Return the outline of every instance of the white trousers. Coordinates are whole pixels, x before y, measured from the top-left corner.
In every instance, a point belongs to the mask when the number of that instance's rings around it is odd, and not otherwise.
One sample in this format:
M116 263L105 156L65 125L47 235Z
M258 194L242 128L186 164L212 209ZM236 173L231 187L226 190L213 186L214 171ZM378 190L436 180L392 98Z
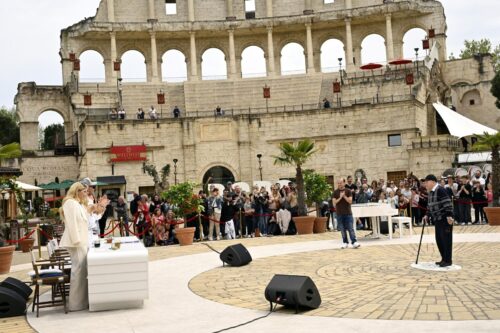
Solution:
M228 239L235 239L236 237L234 223L234 222L232 219L226 222L225 223L225 230L227 238Z
M71 257L71 276L69 296L68 307L69 311L78 311L88 309L88 291L87 268L87 247L74 247L70 248L67 248Z

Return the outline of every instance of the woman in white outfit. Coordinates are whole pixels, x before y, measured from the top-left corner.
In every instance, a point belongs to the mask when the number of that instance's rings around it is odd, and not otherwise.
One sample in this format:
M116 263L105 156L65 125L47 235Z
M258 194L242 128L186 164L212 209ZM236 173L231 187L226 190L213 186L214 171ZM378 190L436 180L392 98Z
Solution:
M61 215L65 224L65 229L61 241L60 246L68 249L71 257L71 278L68 307L70 311L76 311L88 309L87 259L88 243L88 222L89 214L87 208L87 187L79 182L72 185L63 201L61 211Z

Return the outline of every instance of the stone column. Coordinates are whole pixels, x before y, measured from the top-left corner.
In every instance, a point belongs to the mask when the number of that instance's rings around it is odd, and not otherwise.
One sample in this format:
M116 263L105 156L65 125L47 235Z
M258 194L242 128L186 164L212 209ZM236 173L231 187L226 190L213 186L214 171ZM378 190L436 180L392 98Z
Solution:
M235 19L234 12L233 0L226 0L226 20L233 20Z
M305 23L306 27L307 43L307 73L313 73L315 72L314 63L313 53L312 32L311 28L312 24L310 23Z
M354 65L354 69L356 67L360 67L362 64L362 46L360 45L354 49L354 57L356 61Z
M273 0L266 0L266 9L267 17L273 17Z
M352 9L352 0L345 0L345 9Z
M191 22L195 21L195 16L194 5L193 1L195 0L188 0L188 20Z
M114 0L107 0L107 6L108 16L108 20L109 22L113 22L115 21L114 6Z
M150 32L151 40L151 82L157 82L159 81L158 72L158 61L157 50L156 37L156 33L154 32Z
M234 29L228 29L229 35L229 73L228 77L233 79L237 77L236 60L235 48L234 39Z
M346 63L346 70L347 72L354 71L355 68L353 60L353 48L352 35L351 24L351 20L352 19L348 18L345 20L346 26ZM359 61L361 60L356 60Z
M196 45L195 32L191 31L190 34L190 60L191 70L190 75L191 73L190 80L194 81L198 80L198 67L197 58Z
M305 5L304 3L305 7L303 13L307 15L308 14L312 14L314 12L312 8L312 0L305 0Z
M155 5L155 0L148 0L149 15L149 19L152 20L156 20Z
M387 14L386 17L386 48L387 60L388 62L392 60L394 60L394 49L393 36L392 23L392 19L391 14Z
M111 75L112 81L109 83L115 83L117 78L117 73L114 69L114 61L118 61L117 56L116 36L116 32L110 32L110 36L111 42L110 46L111 50Z
M274 53L273 32L273 28L271 27L267 27L267 33L268 47L267 51L268 65L268 76L271 77L275 76L275 58Z

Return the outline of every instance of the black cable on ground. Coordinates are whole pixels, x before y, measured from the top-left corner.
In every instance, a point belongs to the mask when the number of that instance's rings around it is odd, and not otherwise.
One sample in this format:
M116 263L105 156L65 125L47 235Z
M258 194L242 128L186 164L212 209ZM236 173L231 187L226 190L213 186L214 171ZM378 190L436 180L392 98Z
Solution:
M275 312L276 306L277 308L278 303L275 303L275 305L273 309L269 311L270 312L265 315L260 317L255 318L251 320L237 325L229 327L216 331L212 332L214 333L218 333L230 330L244 326L254 322L268 317L271 313Z
M200 243L206 246L213 251L219 254L221 253L215 249L207 243Z

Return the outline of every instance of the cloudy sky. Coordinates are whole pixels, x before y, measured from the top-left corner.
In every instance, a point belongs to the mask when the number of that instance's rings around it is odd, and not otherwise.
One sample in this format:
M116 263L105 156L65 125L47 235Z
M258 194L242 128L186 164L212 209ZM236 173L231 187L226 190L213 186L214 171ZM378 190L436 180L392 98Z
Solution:
M59 51L59 36L60 30L87 17L94 16L100 0L25 0L7 1L1 0L0 5L0 43L3 47L0 53L0 106L12 107L18 82L33 81L45 85L56 85L61 84L61 73ZM465 39L479 39L485 37L490 39L495 44L500 43L500 21L497 16L500 11L500 0L477 0L473 2L465 0L442 0L446 11L448 26L448 52L459 53ZM373 54L375 60L381 55Z

